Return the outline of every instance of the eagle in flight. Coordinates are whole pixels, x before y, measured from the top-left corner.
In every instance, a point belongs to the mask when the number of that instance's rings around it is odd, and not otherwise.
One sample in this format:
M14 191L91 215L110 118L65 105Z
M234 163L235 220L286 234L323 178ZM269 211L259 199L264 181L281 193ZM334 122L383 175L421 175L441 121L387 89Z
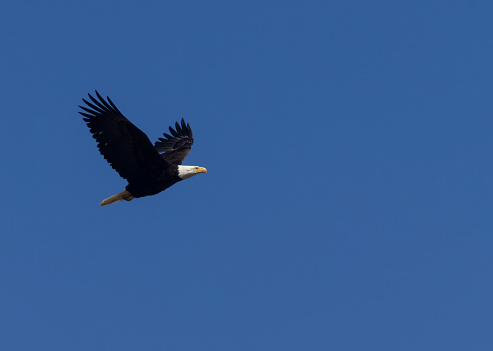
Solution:
M184 159L190 153L193 142L193 134L189 124L182 118L181 123L175 122L175 128L169 127L170 134L163 133L164 138L160 138L153 145L145 133L128 120L118 109L108 96L107 101L96 91L97 99L88 94L91 102L82 99L87 106L78 106L85 112L79 112L89 128L101 154L128 184L123 191L103 200L100 205L105 206L121 200L131 201L132 199L156 194L168 188L178 182L201 173L207 173L206 168L197 166L186 166L182 165Z

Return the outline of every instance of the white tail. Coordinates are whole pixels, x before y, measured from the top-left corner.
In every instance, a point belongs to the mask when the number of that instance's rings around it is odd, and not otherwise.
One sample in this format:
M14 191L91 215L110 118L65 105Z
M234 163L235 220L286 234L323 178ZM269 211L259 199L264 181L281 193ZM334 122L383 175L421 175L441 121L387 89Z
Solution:
M112 204L118 201L124 200L129 201L133 199L134 197L126 190L123 191L108 198L103 200L100 204L100 206L104 206Z

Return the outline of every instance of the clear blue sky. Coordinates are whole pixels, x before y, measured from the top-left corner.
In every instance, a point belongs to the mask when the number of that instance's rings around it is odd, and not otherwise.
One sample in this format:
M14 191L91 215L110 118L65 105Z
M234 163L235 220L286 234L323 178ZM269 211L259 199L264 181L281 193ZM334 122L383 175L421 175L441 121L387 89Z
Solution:
M63 1L4 1L0 4L1 133L0 350L120 350L270 350L493 350L493 185L493 97L493 3L489 1ZM100 208L99 201L122 190L126 184L99 154L94 140L77 112L83 97L95 90L111 97L122 112L154 141L182 116L192 125L196 143L185 164L205 166L210 172L179 183L159 195Z

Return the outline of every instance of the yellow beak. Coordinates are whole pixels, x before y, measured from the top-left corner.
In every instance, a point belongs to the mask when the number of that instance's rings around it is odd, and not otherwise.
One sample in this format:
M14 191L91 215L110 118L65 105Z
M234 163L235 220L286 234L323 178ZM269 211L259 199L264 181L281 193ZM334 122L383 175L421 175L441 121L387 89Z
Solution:
M199 167L196 171L196 173L207 173L207 169L203 167Z

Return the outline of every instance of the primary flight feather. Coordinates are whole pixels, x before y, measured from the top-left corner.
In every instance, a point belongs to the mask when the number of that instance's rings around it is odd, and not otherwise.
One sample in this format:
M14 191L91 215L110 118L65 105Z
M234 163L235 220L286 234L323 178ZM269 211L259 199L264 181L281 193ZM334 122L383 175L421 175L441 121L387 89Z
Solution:
M78 106L85 112L79 112L89 128L101 154L128 184L123 191L102 201L100 205L105 206L121 200L129 201L136 198L157 194L178 182L200 173L208 172L204 167L192 166L182 166L183 161L190 152L193 141L193 134L189 124L182 119L180 124L175 121L175 129L168 127L171 134L163 133L164 138L160 138L153 146L146 134L129 121L118 109L108 96L107 101L96 91L97 99L88 94L90 101L82 99L87 106Z

